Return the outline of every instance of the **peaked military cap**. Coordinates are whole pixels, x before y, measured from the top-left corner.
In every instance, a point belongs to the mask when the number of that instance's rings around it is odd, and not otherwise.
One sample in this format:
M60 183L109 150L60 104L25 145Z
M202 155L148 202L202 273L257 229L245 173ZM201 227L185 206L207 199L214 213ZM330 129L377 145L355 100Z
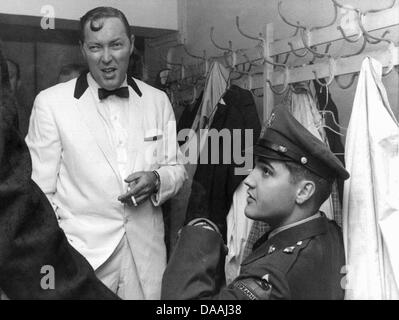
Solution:
M254 155L270 159L281 161L293 161L305 167L312 172L321 177L327 179L331 179L338 178L345 179L349 178L349 174L340 161L322 141L317 138L309 131L297 121L287 108L281 106L274 109L271 114L264 127L260 137L254 147Z

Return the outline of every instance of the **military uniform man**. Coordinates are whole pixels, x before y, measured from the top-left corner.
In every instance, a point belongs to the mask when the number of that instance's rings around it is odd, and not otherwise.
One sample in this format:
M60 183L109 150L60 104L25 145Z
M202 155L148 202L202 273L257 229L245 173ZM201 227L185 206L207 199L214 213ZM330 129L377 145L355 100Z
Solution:
M180 238L163 276L162 299L249 299L253 300L294 299L343 299L344 293L341 283L343 276L340 271L345 264L344 248L340 229L335 222L328 220L319 209L321 205L330 195L332 183L337 176L347 180L349 174L331 151L305 128L284 108L280 107L273 111L262 135L254 147L255 167L245 181L248 188L247 205L245 211L246 217L267 222L272 228L255 245L252 253L243 261L240 274L229 286L225 287L223 273L226 250L221 236L215 224L207 219L195 219L181 230Z

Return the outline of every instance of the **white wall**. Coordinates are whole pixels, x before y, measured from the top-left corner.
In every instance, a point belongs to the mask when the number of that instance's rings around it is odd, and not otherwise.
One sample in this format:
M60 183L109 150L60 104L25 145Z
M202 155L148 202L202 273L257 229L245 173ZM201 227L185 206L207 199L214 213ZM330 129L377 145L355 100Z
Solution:
M56 18L78 20L84 13L93 8L99 6L110 6L118 8L125 13L131 25L141 27L178 30L177 0L82 0L14 0L1 0L0 9L0 13L36 16L42 16L41 8L46 5L54 6Z

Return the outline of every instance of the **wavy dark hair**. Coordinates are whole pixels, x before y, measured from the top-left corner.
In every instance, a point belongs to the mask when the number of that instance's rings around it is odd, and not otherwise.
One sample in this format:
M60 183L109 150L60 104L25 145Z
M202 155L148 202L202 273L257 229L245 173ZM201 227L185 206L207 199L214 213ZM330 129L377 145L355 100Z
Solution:
M102 29L104 23L101 19L110 18L119 18L123 24L125 28L126 33L130 41L131 36L131 32L129 23L124 13L117 9L112 7L98 7L89 11L83 16L80 19L80 40L83 44L84 40L84 29L87 23L90 23L90 29L93 31L98 31Z

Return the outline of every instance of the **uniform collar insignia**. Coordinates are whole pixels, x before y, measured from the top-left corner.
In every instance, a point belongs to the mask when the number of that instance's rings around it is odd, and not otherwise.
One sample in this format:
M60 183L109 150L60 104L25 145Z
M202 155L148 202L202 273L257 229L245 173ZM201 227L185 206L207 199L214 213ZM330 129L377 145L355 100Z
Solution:
M268 254L269 254L273 253L276 249L274 245L271 245L268 250Z
M266 123L266 127L271 127L273 122L274 122L275 118L275 114L273 113L272 113Z

